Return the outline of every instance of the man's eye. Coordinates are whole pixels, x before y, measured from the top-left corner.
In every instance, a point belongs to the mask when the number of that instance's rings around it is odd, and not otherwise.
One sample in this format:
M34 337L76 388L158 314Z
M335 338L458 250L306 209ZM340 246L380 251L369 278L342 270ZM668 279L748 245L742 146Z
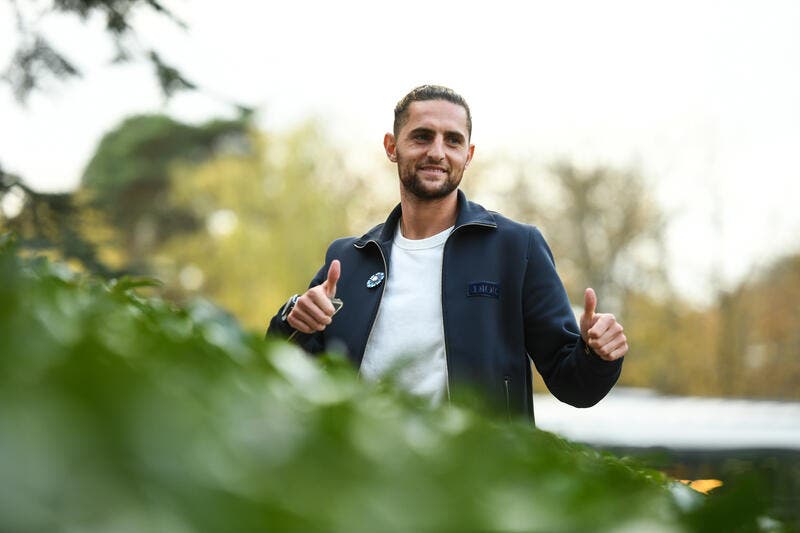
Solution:
M458 145L462 144L462 141L461 137L456 136L452 136L447 139L449 143L454 145Z
M413 138L416 140L423 141L427 141L430 137L429 135L424 133L422 133L415 135Z

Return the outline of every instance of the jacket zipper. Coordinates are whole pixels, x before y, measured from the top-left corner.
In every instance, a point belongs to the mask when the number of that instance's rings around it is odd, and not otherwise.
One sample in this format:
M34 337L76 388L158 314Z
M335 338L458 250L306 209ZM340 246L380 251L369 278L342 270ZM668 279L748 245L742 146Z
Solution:
M445 300L445 258L447 250L447 245L453 234L460 229L467 226L478 226L495 228L496 224L491 224L476 222L469 222L456 227L453 230L447 237L444 244L442 261L441 276L442 285L441 290L442 320L444 343L445 357L446 389L448 404L451 400L450 389L450 381L449 362L450 352L448 346L447 322Z
M364 353L371 337L371 336L380 306L384 292L384 289L387 282L385 279L380 288L380 295L379 300L371 319L371 323L369 331L364 344ZM377 247L383 263L385 276L388 278L388 267L383 250L379 243L376 240L372 239L360 245L354 244L356 248L361 249L365 248L367 244L373 243ZM360 366L359 368L359 378L360 376Z
M510 384L511 378L508 376L504 376L505 394L506 398L507 418L510 422L511 417L510 402Z

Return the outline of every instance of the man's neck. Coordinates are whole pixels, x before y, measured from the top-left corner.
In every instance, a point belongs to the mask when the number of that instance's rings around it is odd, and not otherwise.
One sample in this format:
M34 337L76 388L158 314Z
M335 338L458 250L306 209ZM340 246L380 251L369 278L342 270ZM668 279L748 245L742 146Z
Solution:
M444 198L430 200L420 199L404 192L401 196L402 217L400 221L402 234L405 238L415 240L426 238L437 234L454 225L457 217L457 189Z

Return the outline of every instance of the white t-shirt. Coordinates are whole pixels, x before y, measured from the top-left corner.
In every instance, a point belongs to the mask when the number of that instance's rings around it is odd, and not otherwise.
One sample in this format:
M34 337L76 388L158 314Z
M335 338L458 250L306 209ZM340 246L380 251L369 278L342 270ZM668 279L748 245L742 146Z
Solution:
M360 370L361 375L367 380L376 381L388 379L412 394L429 399L432 406L441 404L447 393L447 367L445 353L441 293L443 246L453 227L425 239L411 240L402 236L399 222L391 253L391 275L386 277L386 284L376 319L367 343Z

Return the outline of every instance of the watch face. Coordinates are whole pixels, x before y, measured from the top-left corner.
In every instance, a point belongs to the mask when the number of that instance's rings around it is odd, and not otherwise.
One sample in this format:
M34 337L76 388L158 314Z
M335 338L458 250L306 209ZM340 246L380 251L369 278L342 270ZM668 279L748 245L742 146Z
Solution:
M293 309L298 299L298 295L293 295L287 302L284 306L283 310L281 314L281 320L285 322Z

